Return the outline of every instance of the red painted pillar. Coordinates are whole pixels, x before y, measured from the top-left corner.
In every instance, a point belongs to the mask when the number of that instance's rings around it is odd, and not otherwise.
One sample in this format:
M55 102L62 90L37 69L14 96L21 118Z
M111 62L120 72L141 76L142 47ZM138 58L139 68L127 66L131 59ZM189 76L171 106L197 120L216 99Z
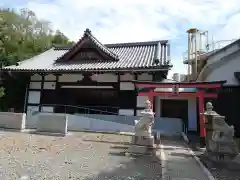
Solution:
M153 102L154 96L153 91L150 91L148 94L148 100L151 102L152 106L153 106ZM153 108L153 107L152 107L152 108Z
M198 103L199 109L200 125L200 137L205 137L206 135L206 133L204 125L204 114L203 116L204 110L204 91L200 90L198 93L199 102L198 100L199 105Z

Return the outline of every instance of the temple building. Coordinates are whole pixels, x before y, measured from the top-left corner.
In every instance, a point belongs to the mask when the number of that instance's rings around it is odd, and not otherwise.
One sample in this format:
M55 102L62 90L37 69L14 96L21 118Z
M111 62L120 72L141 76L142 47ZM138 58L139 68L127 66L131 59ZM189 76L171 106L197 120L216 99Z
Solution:
M27 114L30 109L36 109L40 112L42 111L73 114L76 113L99 114L113 114L134 116L138 116L140 111L143 109L144 103L147 97L138 96L133 80L162 81L167 75L172 66L170 62L170 46L167 40L142 42L137 42L110 44L103 44L93 36L90 30L86 29L81 39L75 44L71 46L65 47L56 46L36 56L11 66L4 67L2 71L23 74L29 78L29 82L26 90L24 110Z

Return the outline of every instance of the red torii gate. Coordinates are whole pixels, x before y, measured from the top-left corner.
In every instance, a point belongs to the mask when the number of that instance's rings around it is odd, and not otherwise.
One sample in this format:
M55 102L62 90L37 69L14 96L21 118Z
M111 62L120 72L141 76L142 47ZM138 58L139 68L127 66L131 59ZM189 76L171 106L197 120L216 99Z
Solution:
M194 97L198 98L199 117L200 121L199 123L200 125L200 137L205 137L206 134L204 126L204 115L203 117L204 109L204 98L217 98L218 95L216 90L214 93L210 93L206 92L206 90L211 89L215 89L215 90L222 87L222 86L226 81L203 82L192 82L188 83L182 82L164 82L144 81L133 81L133 82L138 90L138 95L141 96L148 96L148 98L153 104L153 99L155 96L174 97ZM178 92L179 88L196 88L196 92ZM155 91L155 88L172 88L176 91L171 92L161 91Z

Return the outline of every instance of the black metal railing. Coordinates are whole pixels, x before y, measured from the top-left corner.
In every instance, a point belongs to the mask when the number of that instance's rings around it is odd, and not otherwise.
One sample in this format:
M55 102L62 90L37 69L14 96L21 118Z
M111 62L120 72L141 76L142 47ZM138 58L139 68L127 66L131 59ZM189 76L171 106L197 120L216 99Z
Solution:
M53 112L52 110L51 112L59 113L72 114L80 113L78 114L99 114L114 115L118 115L118 110L120 109L119 107L105 106L75 106L71 105L55 104L42 104L40 105L27 110L30 111L33 113L44 112L49 112L46 110L44 110L44 108L51 107L53 108ZM39 112L39 107L41 107L40 110Z

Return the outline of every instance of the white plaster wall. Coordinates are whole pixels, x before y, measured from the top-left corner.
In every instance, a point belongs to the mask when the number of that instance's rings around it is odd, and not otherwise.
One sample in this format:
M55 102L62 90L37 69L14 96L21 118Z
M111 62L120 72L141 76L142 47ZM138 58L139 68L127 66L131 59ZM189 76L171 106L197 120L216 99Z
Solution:
M103 74L95 74L91 76L92 80L99 82L117 82L118 80L118 76L113 74L107 73Z
M215 68L207 77L205 81L222 81L220 80L226 81L224 80L228 81L223 85L237 85L238 83L237 79L234 76L234 72L239 71L240 71L240 57L234 57L236 58L224 64L218 68Z
M37 81L42 80L42 77L38 74L34 74L33 77L32 75L30 79L33 80L39 80Z
M41 82L30 82L29 87L29 89L41 89Z
M92 80L100 82L117 82L118 80L118 79L117 75L115 75L110 73L106 73L104 74L95 74L91 76ZM83 76L80 74L64 74L60 76L59 77L59 82L75 82L81 80L82 80Z
M120 82L120 90L135 90L135 87L133 83L129 82Z
M44 82L43 90L44 89L55 89L56 87L56 82Z
M75 82L79 80L79 81L82 80L83 76L80 74L64 74L60 76L59 75L59 80L57 81L62 82Z
M32 103L35 104L33 103L39 104L40 102L40 91L29 91L28 99L28 103Z
M121 115L132 116L134 115L134 109L119 109L119 113L117 114Z
M127 73L123 75L120 75L120 81L129 81L134 80L134 76L131 74Z
M152 81L152 75L145 73L138 75L137 80L146 81Z
M56 76L52 74L49 74L45 76L45 80L50 81L55 81L56 80Z

